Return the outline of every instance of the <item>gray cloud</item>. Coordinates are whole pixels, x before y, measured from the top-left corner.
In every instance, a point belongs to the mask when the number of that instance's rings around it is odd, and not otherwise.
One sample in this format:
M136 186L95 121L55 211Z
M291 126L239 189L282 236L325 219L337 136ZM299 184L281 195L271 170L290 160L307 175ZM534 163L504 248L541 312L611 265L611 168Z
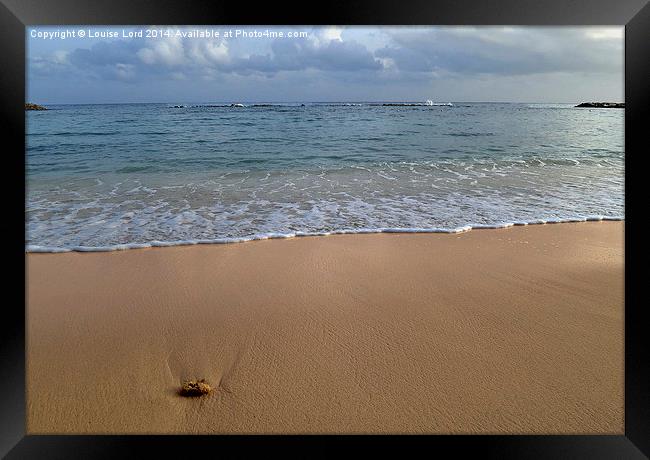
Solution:
M50 45L41 49L38 42L30 42L28 61L28 92L49 100L66 95L63 100L69 101L80 90L86 100L175 100L179 97L201 100L240 98L244 100L420 100L428 98L451 100L539 100L562 101L576 98L619 100L622 96L623 60L622 29L603 28L523 27L430 27L424 28L400 27L348 30L316 28L309 38L249 41L241 40L171 38L152 40L143 39L102 41L86 48L83 41L61 43L61 48Z
M622 68L622 41L599 38L597 34L588 34L593 29L575 28L442 28L420 31L401 30L390 34L394 42L376 51L376 57L391 59L401 71L426 72L442 71L465 74L521 75L554 72L620 72Z
M362 70L379 70L383 68L380 62L360 43L331 40L324 46L318 46L309 41L302 43L294 41L283 41L277 40L272 45L275 63L282 69L298 70L308 68L330 71L343 70L347 71Z
M93 45L90 49L78 48L71 52L69 56L69 60L72 64L82 68L95 67L118 64L136 64L138 60L136 54L139 48L135 41L125 41L120 40L109 42L100 42Z
M249 75L253 73L274 74L284 71L299 71L310 69L332 72L343 71L382 70L382 64L361 44L354 42L345 42L337 39L329 40L297 40L277 39L271 43L271 53L240 56L231 52L227 42L219 40L203 41L184 39L165 39L143 44L142 40L99 42L88 48L77 48L67 54L65 60L58 61L50 56L32 58L31 63L33 70L40 74L46 74L53 71L80 70L92 77L99 78L128 80L138 77L162 77L177 78L181 69L184 75L209 76L216 72Z

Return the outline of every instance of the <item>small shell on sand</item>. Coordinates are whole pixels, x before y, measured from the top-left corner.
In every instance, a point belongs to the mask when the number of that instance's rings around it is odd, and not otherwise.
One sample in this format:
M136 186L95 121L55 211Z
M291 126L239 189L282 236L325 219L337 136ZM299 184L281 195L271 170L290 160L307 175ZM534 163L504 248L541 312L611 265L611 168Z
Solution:
M194 380L184 381L180 390L180 394L183 396L201 396L207 394L212 390L211 386L207 383L205 379L198 380Z

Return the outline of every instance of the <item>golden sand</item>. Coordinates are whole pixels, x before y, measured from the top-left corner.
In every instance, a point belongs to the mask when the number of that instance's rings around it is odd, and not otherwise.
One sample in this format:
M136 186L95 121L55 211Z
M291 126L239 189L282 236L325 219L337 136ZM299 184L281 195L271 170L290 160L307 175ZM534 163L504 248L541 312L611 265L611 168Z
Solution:
M598 222L477 230L462 234L400 234L344 235L232 244L157 248L100 253L27 254L28 433L624 433L624 295L623 222ZM213 391L196 399L178 395L183 381L201 378L210 382Z

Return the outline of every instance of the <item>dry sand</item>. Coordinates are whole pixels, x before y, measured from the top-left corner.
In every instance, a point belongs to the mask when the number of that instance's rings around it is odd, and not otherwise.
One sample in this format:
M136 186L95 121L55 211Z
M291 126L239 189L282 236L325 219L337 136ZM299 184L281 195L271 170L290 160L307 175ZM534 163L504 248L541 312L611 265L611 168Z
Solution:
M145 249L106 253L27 254L28 433L534 433L624 433L624 223L600 222L478 230L463 234L378 234L301 238L234 244ZM177 395L182 379L204 378L216 388L210 395L190 399Z

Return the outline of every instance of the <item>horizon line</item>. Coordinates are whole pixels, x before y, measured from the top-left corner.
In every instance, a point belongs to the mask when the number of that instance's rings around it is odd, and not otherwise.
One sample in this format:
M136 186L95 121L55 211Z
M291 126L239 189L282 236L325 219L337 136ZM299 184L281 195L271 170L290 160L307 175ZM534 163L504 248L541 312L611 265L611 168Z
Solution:
M424 101L418 100L385 100L363 101L348 100L328 101L308 101L304 100L296 101L244 101L240 100L236 101L152 101L145 102L143 101L125 102L63 102L37 102L25 100L25 104L30 103L48 105L116 105L143 104L235 104L239 103L258 104L298 104L302 103L317 104L356 103L360 104L367 103L421 103ZM490 103L513 104L576 104L584 102L599 102L624 103L624 101L604 101L598 100L563 102L564 101L462 101L434 101L434 103Z

